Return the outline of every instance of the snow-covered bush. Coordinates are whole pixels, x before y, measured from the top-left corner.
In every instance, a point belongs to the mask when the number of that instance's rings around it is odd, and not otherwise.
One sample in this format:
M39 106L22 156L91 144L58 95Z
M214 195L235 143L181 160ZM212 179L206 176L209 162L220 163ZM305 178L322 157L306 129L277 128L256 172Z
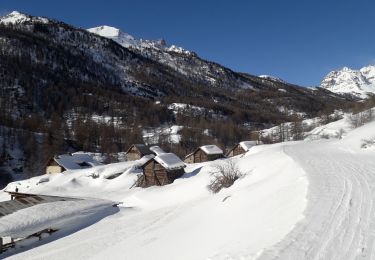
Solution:
M88 177L92 177L90 178L96 179L100 177L100 174L97 172L93 172L88 175L86 176Z
M210 183L207 187L210 191L214 193L218 193L221 189L226 188L227 188L233 185L235 181L244 176L245 174L241 172L237 164L231 159L228 160L224 162L222 161L212 166L212 169L210 173L213 177Z
M361 148L368 148L374 146L375 146L375 137L371 137L373 138L367 139L362 140Z

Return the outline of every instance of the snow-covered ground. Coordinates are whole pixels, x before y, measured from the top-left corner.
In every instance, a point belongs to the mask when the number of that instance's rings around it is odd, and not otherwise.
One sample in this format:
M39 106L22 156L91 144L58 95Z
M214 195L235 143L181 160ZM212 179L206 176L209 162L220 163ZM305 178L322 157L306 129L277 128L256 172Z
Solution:
M91 197L123 202L120 211L80 231L47 244L13 255L9 259L36 259L43 258L66 259L102 259L109 256L113 259L182 259L226 258L230 256L235 258L244 257L254 257L266 248L279 241L292 230L296 222L302 219L306 203L307 181L301 168L295 166L293 160L284 154L282 145L254 147L247 155L237 159L242 170L249 173L233 186L213 196L206 188L210 180L210 163L188 165L184 177L165 187L137 188L129 189L135 181L135 174L129 170L132 162L119 163L114 166L100 166L90 169L78 170L48 177L48 181L40 182L44 176L8 185L11 190L17 184L21 192L29 192L68 196ZM111 180L103 178L106 167L112 167L112 172L125 171L123 175ZM102 174L97 178L87 177L98 171ZM269 167L269 160L273 160L273 166ZM63 247L65 254L60 254ZM1 199L7 199L4 194Z
M290 234L275 246L266 251L263 255L263 259L375 259L375 254L374 250L375 212L373 205L375 196L375 149L360 149L364 138L375 136L375 121L350 132L344 139L331 141L318 141L293 145L286 145L284 151L290 156L303 168L307 175L309 183L308 206L305 212L305 217Z
M167 186L129 189L133 184L139 171L135 166L141 162L128 162L73 171L51 176L47 180L41 181L46 175L11 184L7 188L14 189L17 184L20 191L65 196L88 197L121 202L120 210L79 231L22 252L10 251L9 259L254 259L374 259L375 211L372 206L375 198L375 146L363 146L364 140L375 140L375 121L355 129L348 129L343 139L324 139L255 146L244 155L235 158L241 170L248 173L231 187L212 195L206 188L210 181L211 165L220 161L188 165L184 177ZM125 173L114 179L105 179L108 175L120 171ZM8 199L5 194L0 194L0 200ZM342 126L338 122L336 128Z

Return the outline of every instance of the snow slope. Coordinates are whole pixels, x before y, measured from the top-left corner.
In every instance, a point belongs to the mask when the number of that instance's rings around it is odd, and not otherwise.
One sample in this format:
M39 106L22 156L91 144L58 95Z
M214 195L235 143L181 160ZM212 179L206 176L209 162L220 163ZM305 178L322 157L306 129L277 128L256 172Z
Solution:
M375 230L375 211L373 206L375 195L375 150L360 149L362 139L375 135L375 122L351 131L346 138L340 140L303 143L292 146L285 146L285 152L295 160L306 172L309 179L308 206L305 212L305 217L289 235L280 243L263 254L260 259L375 259L375 243L373 234Z
M375 94L375 66L368 66L362 68L359 70L355 70L345 67L340 70L330 72L322 81L320 86L333 92L338 93L347 93L355 95L362 98L366 98L368 93Z
M129 189L136 178L129 163L126 171L124 163L120 164L126 172L117 178L110 180L101 177L93 179L88 169L68 172L50 177L48 182L39 182L40 177L9 185L10 190L17 184L21 191L75 196L100 198L124 202L119 213L112 215L78 232L32 249L9 256L9 259L104 259L109 257L113 259L204 259L250 258L255 257L265 249L278 242L291 231L296 223L303 218L303 211L306 205L307 182L303 172L283 151L282 145L253 147L244 157L237 158L240 167L247 175L233 186L214 195L209 192L206 187L210 180L210 163L188 165L184 177L165 187L137 188ZM104 166L99 166L95 169L103 169ZM269 160L273 162L272 166L268 164Z
M88 169L68 172L50 177L48 182L39 182L44 176L11 184L10 188L17 184L22 191L98 198L124 202L119 212L77 232L46 244L21 252L15 251L8 259L220 259L374 259L375 240L373 234L375 230L375 211L373 207L375 195L375 147L361 148L365 138L375 140L375 121L355 129L348 129L343 139L313 140L254 146L243 156L234 157L241 170L248 173L231 187L216 194L209 193L206 187L210 180L210 165L226 160L188 165L185 175L169 186L129 189L134 181L137 162L95 167L92 172L104 171L108 166L106 172L124 170L123 174L112 180L105 179L103 173L94 179ZM342 127L342 123L337 123L336 127Z

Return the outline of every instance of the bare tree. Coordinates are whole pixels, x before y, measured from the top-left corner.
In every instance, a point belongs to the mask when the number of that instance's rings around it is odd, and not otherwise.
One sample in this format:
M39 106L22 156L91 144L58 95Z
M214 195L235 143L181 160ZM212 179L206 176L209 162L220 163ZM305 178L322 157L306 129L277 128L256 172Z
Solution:
M347 132L342 128L340 128L338 132L338 136L337 134L338 139L341 139L345 136L343 135Z
M210 183L207 187L210 191L214 193L218 193L221 189L231 187L234 183L234 182L245 175L245 173L241 172L236 162L232 159L229 159L224 162L222 161L212 166L213 169L210 173L213 177Z
M290 127L291 128L290 131L293 138L293 140L303 140L305 136L303 135L305 134L304 131L303 119L297 115L294 115Z

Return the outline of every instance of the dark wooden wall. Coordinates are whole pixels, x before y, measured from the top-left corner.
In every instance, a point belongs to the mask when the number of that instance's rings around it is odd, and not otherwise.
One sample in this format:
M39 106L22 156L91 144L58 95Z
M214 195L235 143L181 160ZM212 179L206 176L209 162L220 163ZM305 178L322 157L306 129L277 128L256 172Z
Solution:
M223 155L221 154L208 155L200 149L198 149L194 154L194 163L204 162L208 161L212 161L223 157Z
M198 149L194 154L194 163L205 162L209 160L209 159L206 153L205 153L200 149Z
M231 157L239 155L245 153L245 151L240 144L238 144L228 153L228 157Z
M154 160L152 159L143 166L143 170L144 180L142 186L143 187L155 186L160 186L172 183L174 180L180 177L184 174L184 170L182 167L181 169L168 171L161 165Z

